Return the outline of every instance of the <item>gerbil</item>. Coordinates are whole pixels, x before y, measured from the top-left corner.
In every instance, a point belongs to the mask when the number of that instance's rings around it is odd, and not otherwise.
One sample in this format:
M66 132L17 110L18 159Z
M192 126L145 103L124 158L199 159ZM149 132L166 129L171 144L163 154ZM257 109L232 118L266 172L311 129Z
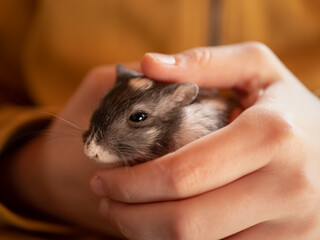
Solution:
M153 159L174 151L187 144L226 125L230 109L227 101L219 95L216 91L200 89L195 83L166 83L153 81L138 73L126 70L120 63L117 67L117 76L115 86L102 100L100 105L92 115L89 130L83 134L84 150L87 156L99 162L112 166L132 165Z

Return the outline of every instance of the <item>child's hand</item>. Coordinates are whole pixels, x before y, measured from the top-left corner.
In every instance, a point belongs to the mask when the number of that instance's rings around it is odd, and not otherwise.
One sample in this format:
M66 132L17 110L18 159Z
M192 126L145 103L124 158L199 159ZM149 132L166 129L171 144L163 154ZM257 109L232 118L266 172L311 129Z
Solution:
M264 45L256 43L247 43L227 46L194 49L175 55L146 54L142 60L142 69L148 77L162 81L195 81L200 87L219 88L233 88L238 95L244 111L228 126L192 143L173 153L158 159L129 168L119 168L98 171L91 182L91 188L97 195L106 198L101 201L100 212L109 222L113 222L125 236L131 239L217 239L225 238L236 239L319 239L320 231L320 101L314 96L288 71L274 54Z

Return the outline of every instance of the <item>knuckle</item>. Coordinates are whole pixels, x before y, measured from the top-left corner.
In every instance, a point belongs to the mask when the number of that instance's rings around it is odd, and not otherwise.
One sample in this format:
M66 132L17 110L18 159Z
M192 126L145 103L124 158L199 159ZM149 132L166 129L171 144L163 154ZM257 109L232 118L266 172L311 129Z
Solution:
M109 223L108 224L107 229L113 230L113 234L120 236L124 236L129 239L133 239L132 236L135 232L133 230L132 232L133 228L131 225L129 221L126 221L119 212L119 209L121 212L121 209L118 204L115 204L115 206L113 201L108 201L108 207L107 212L101 204L100 202L99 212L105 219L105 221Z
M294 211L296 213L302 212L309 213L320 207L320 191L318 182L315 178L316 174L315 171L308 160L308 152L302 141L300 128L294 123L290 117L283 115L280 111L267 109L261 106L256 115L257 118L255 122L258 124L258 131L264 131L263 144L267 146L269 145L274 151L271 165L276 166L281 172L278 183L279 189L279 195L283 202L290 208L287 213Z
M254 66L255 69L261 69L257 72L252 72L252 78L259 78L270 81L278 81L283 80L284 76L292 78L290 73L288 76L288 71L275 54L269 47L262 43L258 42L246 42L241 45L245 60L248 63L247 66Z
M243 44L242 45L242 50L245 58L249 65L255 66L255 68L259 68L262 70L258 73L256 72L254 73L258 76L252 76L255 77L266 78L266 77L274 79L279 78L279 74L281 73L280 69L282 69L282 66L274 53L273 53L271 49L264 44L259 42L247 42Z
M187 197L188 197L190 193L192 193L196 183L198 182L198 171L196 168L191 166L185 162L186 163L181 163L180 161L176 161L173 165L170 172L169 183L170 188L173 195L178 198Z
M318 210L313 212L308 218L303 218L299 223L300 225L296 230L294 234L297 236L300 236L304 238L302 239L314 239L314 236L320 236L320 231L319 227L320 223L319 214L319 209L316 209Z
M194 48L183 52L183 56L187 59L185 60L192 63L195 62L201 65L203 65L207 64L211 62L213 58L213 54L211 49L203 47L198 47L200 48Z
M304 200L309 203L309 205L312 203L319 202L319 198L318 194L319 190L317 189L316 185L312 176L302 169L299 169L299 171L293 175L292 180L295 184L294 185L296 186L294 191L295 195L296 195Z
M172 238L176 240L188 240L199 239L201 227L202 226L200 218L195 216L197 215L191 210L193 209L184 205L182 205L176 209L172 217L172 222L171 226Z
M296 133L295 134L295 129L293 124L287 117L278 113L272 112L266 116L266 118L270 127L272 136L276 137L275 138L275 141L277 142L286 141L292 139Z
M319 189L317 189L317 185L314 180L313 177L306 173L306 172L303 168L299 168L291 171L289 168L289 173L282 185L282 195L283 199L286 204L290 209L291 213L293 208L295 213L303 213L308 215L313 214L315 210L319 210L320 199L319 194Z
M296 128L294 124L290 118L283 114L279 111L263 106L259 107L255 107L252 112L251 110L251 115L256 125L261 131L265 133L265 137L268 142L272 142L277 144L283 146L290 143L287 141L291 141L296 138L297 132Z
M124 201L130 203L134 201L134 196L129 192L126 184L120 183L122 184L118 184L117 191L118 189L119 200Z
M121 234L123 236L129 239L134 239L133 235L129 229L129 227L122 223L118 222L116 223L117 227L117 228Z
M180 198L185 196L187 191L187 181L186 179L187 177L183 170L174 170L170 178L170 185L172 194L176 197Z
M273 54L270 48L264 44L260 42L253 41L251 42L247 42L242 45L245 52L248 54L258 58L263 57L263 58L268 56L273 55Z
M117 180L110 184L105 184L104 191L105 189L106 196L107 196L111 199L118 201L128 202L129 203L133 201L134 197L130 191L129 191L127 182L125 181L121 181ZM106 182L110 182L110 180L105 180Z

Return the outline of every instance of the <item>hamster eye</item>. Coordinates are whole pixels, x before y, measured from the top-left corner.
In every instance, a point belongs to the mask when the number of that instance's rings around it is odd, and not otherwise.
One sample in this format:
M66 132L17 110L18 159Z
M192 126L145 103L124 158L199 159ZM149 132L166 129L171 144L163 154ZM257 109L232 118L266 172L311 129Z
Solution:
M140 122L146 120L148 118L148 114L144 112L136 112L132 114L131 113L130 119L129 117L130 121L136 122Z

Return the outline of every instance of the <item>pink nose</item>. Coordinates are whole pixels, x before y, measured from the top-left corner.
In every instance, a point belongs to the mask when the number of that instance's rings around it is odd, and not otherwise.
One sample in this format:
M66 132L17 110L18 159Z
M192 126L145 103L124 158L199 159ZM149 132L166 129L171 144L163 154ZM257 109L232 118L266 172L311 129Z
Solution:
M97 161L99 161L101 157L99 149L96 145L91 142L89 144L85 144L84 153L85 151L85 153L88 157Z

